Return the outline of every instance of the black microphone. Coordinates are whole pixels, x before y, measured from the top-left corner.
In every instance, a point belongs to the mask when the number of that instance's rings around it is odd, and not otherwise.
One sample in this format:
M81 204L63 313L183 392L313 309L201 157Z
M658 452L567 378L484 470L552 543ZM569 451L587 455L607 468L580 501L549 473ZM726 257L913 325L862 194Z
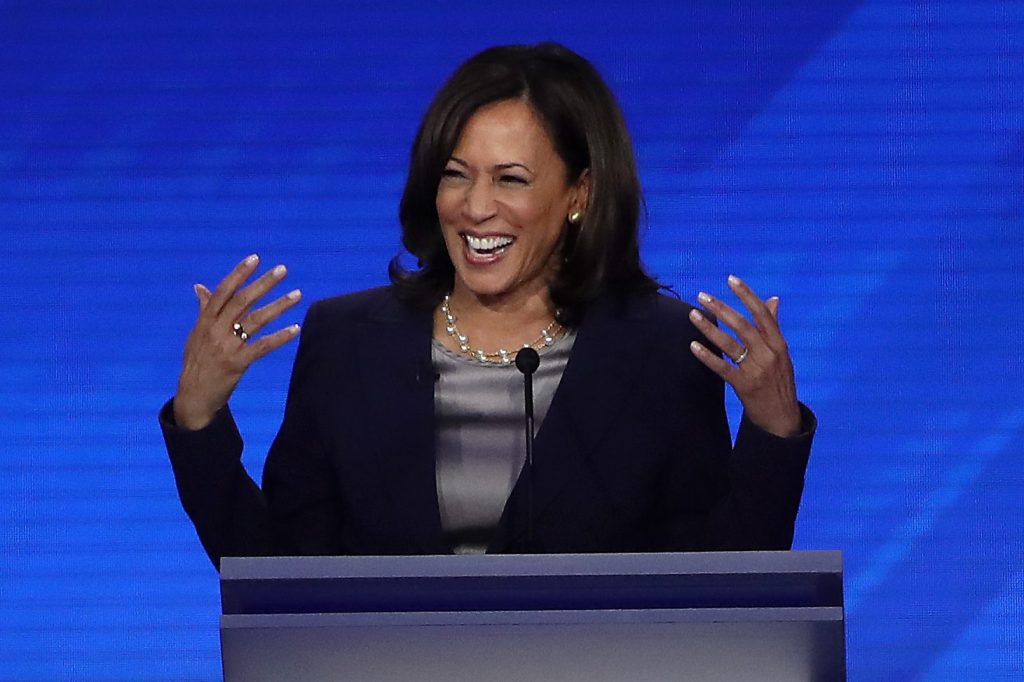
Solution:
M524 376L525 421L526 437L526 460L525 464L527 477L527 552L531 553L535 551L533 528L534 522L534 477L533 454L535 433L534 426L533 389L532 380L533 374L539 366L540 359L538 353L532 347L524 347L517 352L515 363L516 367Z

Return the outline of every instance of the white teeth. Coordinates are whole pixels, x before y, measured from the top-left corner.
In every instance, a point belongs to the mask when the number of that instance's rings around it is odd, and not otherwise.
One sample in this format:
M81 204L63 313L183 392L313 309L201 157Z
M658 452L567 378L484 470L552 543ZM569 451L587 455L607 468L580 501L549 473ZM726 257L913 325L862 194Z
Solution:
M496 236L479 238L472 235L466 234L465 238L469 247L475 251L492 251L510 245L514 240L512 237L504 236Z

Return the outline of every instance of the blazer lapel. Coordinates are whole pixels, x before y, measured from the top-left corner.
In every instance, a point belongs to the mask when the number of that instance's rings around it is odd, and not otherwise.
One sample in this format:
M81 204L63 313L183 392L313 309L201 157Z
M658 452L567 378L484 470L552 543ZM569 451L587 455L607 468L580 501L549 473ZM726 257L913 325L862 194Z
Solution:
M390 297L357 328L361 386L369 415L385 415L380 422L366 424L369 447L374 450L374 458L390 494L384 504L402 505L401 517L407 520L409 533L421 553L447 553L451 550L443 544L435 476L434 402L434 372L431 359L432 317L430 311L411 311Z
M652 341L650 305L652 297L642 297L623 302L607 299L598 302L587 312L579 328L571 355L542 426L536 437L534 452L534 521L542 522L546 509L586 465L587 454L599 448L605 430L616 421L621 406L627 398L649 355L647 349ZM487 551L496 552L524 549L528 518L526 477L521 475L506 506L495 537ZM535 551L546 551L542 546Z

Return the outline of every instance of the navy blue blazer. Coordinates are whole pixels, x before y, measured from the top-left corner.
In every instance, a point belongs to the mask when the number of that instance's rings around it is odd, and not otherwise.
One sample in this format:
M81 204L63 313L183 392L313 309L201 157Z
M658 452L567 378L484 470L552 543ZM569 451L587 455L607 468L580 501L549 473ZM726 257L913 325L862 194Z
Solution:
M723 382L694 358L687 347L694 338L707 342L688 320L689 305L660 294L597 301L583 315L572 353L535 444L535 548L547 552L612 552L789 549L815 425L813 415L805 407L803 434L780 439L743 420L733 447L724 410ZM316 302L307 314L293 370L283 423L266 460L261 490L241 465L242 440L227 407L200 432L175 428L170 401L161 412L161 422L181 500L215 566L222 556L439 554L452 551L443 539L436 491L434 445L434 371L431 364L432 313L400 303L389 286ZM522 478L512 490L488 552L523 552L527 522L526 495Z

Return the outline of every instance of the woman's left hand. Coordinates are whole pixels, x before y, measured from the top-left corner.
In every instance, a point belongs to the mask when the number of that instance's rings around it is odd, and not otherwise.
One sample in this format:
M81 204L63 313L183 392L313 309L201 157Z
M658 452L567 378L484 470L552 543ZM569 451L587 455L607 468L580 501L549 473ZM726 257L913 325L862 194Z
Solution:
M733 388L743 405L747 419L774 435L785 437L797 435L801 427L801 412L797 401L794 373L787 345L778 325L778 297L762 301L748 285L737 277L729 275L729 286L745 305L753 319L753 324L744 316L729 306L703 292L698 295L699 302L722 323L734 331L738 340L723 331L695 309L690 312L690 319L696 327L733 362L726 361L695 340L690 349L697 358Z

